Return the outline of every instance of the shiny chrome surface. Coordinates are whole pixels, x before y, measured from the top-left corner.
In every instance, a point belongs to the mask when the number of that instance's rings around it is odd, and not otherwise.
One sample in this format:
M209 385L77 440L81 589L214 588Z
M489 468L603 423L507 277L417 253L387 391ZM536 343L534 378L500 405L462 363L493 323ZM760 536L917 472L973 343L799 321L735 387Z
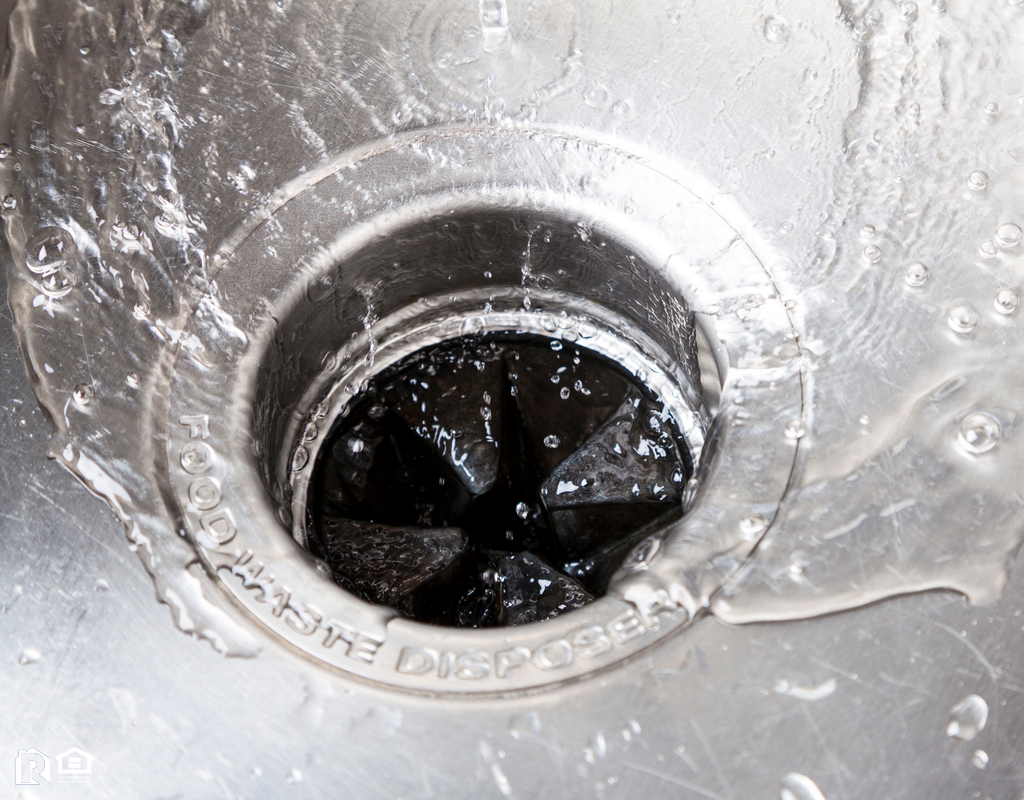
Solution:
M1012 3L668 4L398 2L381 5L151 3L128 8L19 1L11 19L12 56L4 82L0 169L11 329L3 331L6 492L0 598L7 651L1 748L56 753L76 745L96 756L91 795L278 795L582 797L1019 797L1022 793L1020 656L1021 408L1021 178L1018 149L1024 62L1013 46L1024 30L1024 9ZM399 357L411 330L544 324L545 307L587 307L586 330L601 322L695 394L693 429L708 437L693 507L652 554L621 573L608 598L558 619L509 631L443 631L395 619L333 587L291 538L290 490L302 494L302 434L326 397L333 413L345 402L347 361ZM544 246L493 237L493 222L518 217L556 232ZM406 648L449 653L456 672L401 672ZM586 664L575 631L597 628L623 648ZM46 450L112 507L142 565L129 555L115 518L42 455ZM197 479L217 484L218 504L189 499ZM497 675L504 652L529 653L530 665Z

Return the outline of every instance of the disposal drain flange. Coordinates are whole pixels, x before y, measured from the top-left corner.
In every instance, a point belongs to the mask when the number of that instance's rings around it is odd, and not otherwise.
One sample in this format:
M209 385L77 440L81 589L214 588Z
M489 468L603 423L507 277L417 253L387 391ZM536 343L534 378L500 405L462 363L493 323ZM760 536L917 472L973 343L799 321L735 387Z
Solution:
M606 146L538 134L434 132L352 154L281 190L270 207L220 250L213 262L217 279L187 324L170 382L168 429L170 492L180 509L181 529L221 588L263 626L313 659L357 677L414 691L505 693L575 679L636 653L686 622L754 547L751 519L762 533L774 517L799 445L783 429L802 414L802 386L792 316L767 272L734 228L675 177ZM394 576L376 597L339 574L340 561L309 535L323 520L321 466L367 395L433 347L464 347L467 341L500 350L504 370L510 349L560 346L623 377L670 430L684 478L697 478L685 517L646 520L620 530L625 563L587 590L597 599L556 615L536 609L513 620L502 603L473 621L414 609ZM519 541L504 551L514 557L538 549L559 575L570 576L593 551L585 538L596 517L561 524L556 545ZM520 501L550 532L557 502L537 495ZM681 488L675 484L662 496L681 512ZM493 541L469 548L475 555L500 550ZM443 460L451 454L435 447L431 457Z

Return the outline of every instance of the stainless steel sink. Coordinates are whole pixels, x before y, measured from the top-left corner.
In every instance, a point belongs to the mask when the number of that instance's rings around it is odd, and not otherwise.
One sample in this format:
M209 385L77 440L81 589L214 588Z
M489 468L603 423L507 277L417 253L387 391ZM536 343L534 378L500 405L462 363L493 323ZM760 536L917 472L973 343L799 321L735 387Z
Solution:
M45 797L62 780L88 796L601 797L1006 797L1024 796L1020 660L1024 443L1021 439L1022 122L1024 5L1012 2L570 3L432 0L368 4L159 2L124 6L19 0L12 5L0 114L0 187L10 324L3 323L1 592L6 722L0 731L12 796ZM366 569L393 585L359 593L315 537L321 468L353 408L427 350L455 342L498 342L502 370L480 396L517 389L509 342L532 341L602 361L650 403L679 446L679 487L628 490L653 445L607 409L584 428L550 391L531 419L571 425L573 445L546 457L543 478L617 437L636 451L590 501L554 500L584 484L566 480L520 504L550 542L506 546L547 562L537 574L501 568L487 530L471 580L498 583L544 576L531 602L599 552L608 579L557 613L486 616L488 627L429 624L399 601L403 552L359 526L395 524L384 507L356 521ZM428 445L449 513L423 512L386 532L463 543L454 527L491 484L465 466L472 445L509 446L464 413L468 378L451 378L428 419L388 412ZM667 517L635 506L636 500L673 506Z

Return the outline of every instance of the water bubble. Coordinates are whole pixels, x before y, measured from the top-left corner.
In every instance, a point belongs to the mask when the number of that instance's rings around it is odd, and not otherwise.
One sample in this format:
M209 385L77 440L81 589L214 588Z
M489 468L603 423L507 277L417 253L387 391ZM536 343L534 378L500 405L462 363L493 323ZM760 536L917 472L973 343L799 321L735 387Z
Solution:
M72 397L75 403L81 407L87 406L92 400L94 396L94 390L92 386L84 383L76 386L72 393Z
M561 399L565 400L569 399L570 395L570 389L567 387L563 387L560 391L559 395Z
M994 299L994 304L995 310L1001 314L1008 315L1013 313L1018 307L1020 300L1018 292L1014 288L1004 287L997 292Z
M151 314L151 308L148 302L144 300L141 300L135 304L133 308L133 315L136 319L141 320L145 319Z
M899 5L900 14L906 21L911 21L917 18L918 14L918 7L916 3L911 0L906 0Z
M6 143L0 143L0 159L5 159L11 154L12 150L10 145Z
M986 115L990 116L994 116L999 113L999 108L998 104L994 102L990 102L985 106L984 111Z
M863 256L869 263L876 263L882 259L882 250L876 245L871 244L864 248L863 252Z
M964 449L973 454L981 454L992 450L998 443L1002 437L1002 430L998 421L989 414L982 412L973 412L964 417L960 424L958 434L958 441Z
M22 665L26 665L38 662L41 658L41 652L33 648L24 648L18 658L18 663Z
M301 770L297 768L292 768L285 779L288 784L297 784L303 782L303 774Z
M1014 247L1020 243L1023 233L1021 227L1013 223L1005 223L997 227L995 234L995 242L1001 247L1007 248Z
M764 36L769 42L780 43L787 41L791 34L791 29L789 23L783 18L774 14L766 19L763 30Z
M2 203L2 208L5 210L13 210L16 208L17 202L14 196L9 194L3 198Z
M560 444L560 439L557 435L551 434L544 437L543 442L544 446L548 448L553 449L557 448Z
M551 340L550 346L553 351L558 351L562 350L563 346L562 342L555 340Z
M25 246L26 265L29 270L37 274L47 274L57 269L75 256L76 247L72 238L68 232L62 228L51 226L39 229L30 236Z
M986 701L976 694L970 694L958 703L951 709L946 729L947 736L967 741L974 739L979 732L983 730L987 722L989 710Z
M869 426L871 421L869 415L864 414L859 419L859 423L863 426Z
M975 191L982 191L988 186L989 180L989 176L984 171L976 170L970 173L968 177L968 187Z
M123 227L121 231L123 238L133 241L139 239L140 232L138 226L134 223L128 223Z
M936 13L945 13L947 8L947 4L946 0L932 0L931 5L931 9Z
M315 440L319 434L318 426L313 422L309 422L304 428L302 435L302 440L306 442Z
M530 511L529 506L524 502L519 502L516 506L516 513L519 518L524 520L528 518Z
M984 770L989 764L989 756L984 750L978 749L972 754L971 761L973 766L980 770Z
M988 259L995 257L998 253L998 249L992 241L986 240L979 246L979 252L982 257Z
M915 287L923 286L927 282L929 274L928 268L923 264L919 262L915 262L908 266L905 275L905 282L909 285Z
M790 439L795 440L802 438L805 434L806 430L801 420L797 419L793 419L787 424L785 430L785 436Z
M860 233L861 237L868 239L875 237L876 230L874 226L870 224L866 224L861 228Z
M742 537L747 541L755 541L768 527L768 519L759 513L754 513L742 518L739 524L739 529Z
M950 328L959 333L969 333L974 330L979 320L979 315L971 306L965 305L959 305L950 309L947 316L947 322Z
M133 388L138 388L141 383L141 378L137 372L129 372L126 377L126 381L127 385Z
M40 281L40 285L43 293L52 298L60 298L65 296L71 292L77 281L74 273L66 265L61 265L57 269L42 276Z
M292 471L300 471L306 466L309 461L309 451L302 445L296 447L293 454L291 466Z
M799 773L791 772L783 777L779 788L778 795L780 800L825 800L824 796L818 786L807 776Z

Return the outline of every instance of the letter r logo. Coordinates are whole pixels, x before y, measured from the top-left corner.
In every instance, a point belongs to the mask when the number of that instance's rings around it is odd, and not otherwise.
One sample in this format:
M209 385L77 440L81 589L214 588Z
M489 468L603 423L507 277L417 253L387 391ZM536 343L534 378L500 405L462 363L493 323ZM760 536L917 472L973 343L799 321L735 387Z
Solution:
M46 782L50 783L50 759L35 748L25 750L18 750L15 766L15 785L39 785L36 777L42 777Z

